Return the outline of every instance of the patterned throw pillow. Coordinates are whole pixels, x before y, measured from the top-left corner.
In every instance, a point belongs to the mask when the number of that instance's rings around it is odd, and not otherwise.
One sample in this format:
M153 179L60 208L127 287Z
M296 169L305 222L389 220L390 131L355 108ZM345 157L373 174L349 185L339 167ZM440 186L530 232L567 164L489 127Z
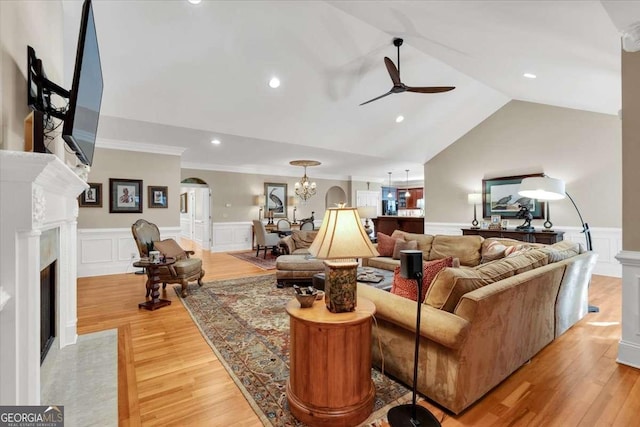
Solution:
M404 250L417 250L417 241L412 241L396 240L393 252L392 258L395 259L400 259L400 252Z
M453 263L453 257L448 257L443 259L423 262L423 270L422 291L420 299L421 304L423 302L428 289L432 281L441 270L447 267L452 267ZM399 266L394 269L394 277L392 285L391 293L416 301L417 299L417 285L415 279L408 279L401 276L400 271L400 267Z
M492 241L486 248L482 253L481 264L495 260L503 258L505 255L506 246L498 241Z
M388 257L392 257L394 252L395 244L397 239L391 237L383 233L377 232L377 249L379 253L379 256Z
M154 249L159 251L167 257L175 258L177 260L181 259L186 258L185 252L178 244L174 239L167 239L160 241L153 241Z

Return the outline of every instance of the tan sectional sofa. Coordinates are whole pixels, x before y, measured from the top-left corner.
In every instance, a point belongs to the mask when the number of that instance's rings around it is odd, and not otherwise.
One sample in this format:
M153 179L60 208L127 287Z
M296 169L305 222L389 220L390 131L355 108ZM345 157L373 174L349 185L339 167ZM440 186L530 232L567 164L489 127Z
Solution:
M588 286L597 255L591 252L582 252L578 244L565 242L547 247L541 245L502 259L480 264L482 251L492 239L483 240L480 236L431 236L397 232L407 239L419 239L419 249L423 250L425 260L453 256L460 257L461 268L445 268L434 279L421 306L422 313L418 386L419 392L455 413L459 413L483 396L588 313ZM380 338L372 345L374 364L407 384L412 385L416 306L414 301L365 285L358 285L358 295L369 299L376 304L377 331L373 334ZM366 264L380 268L393 269L400 261L379 257L370 259ZM500 241L506 245L523 243L506 239Z

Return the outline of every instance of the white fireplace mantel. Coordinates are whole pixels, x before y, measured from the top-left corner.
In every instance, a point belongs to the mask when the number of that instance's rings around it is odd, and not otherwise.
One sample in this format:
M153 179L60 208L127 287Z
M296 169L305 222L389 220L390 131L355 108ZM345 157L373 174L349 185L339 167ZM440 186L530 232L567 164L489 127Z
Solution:
M2 292L2 304L0 310L0 405L40 405L40 234L46 230L57 229L59 237L56 297L56 335L60 347L75 344L77 337L76 281L77 277L77 221L78 209L77 196L89 186L56 156L48 154L0 150L0 288Z

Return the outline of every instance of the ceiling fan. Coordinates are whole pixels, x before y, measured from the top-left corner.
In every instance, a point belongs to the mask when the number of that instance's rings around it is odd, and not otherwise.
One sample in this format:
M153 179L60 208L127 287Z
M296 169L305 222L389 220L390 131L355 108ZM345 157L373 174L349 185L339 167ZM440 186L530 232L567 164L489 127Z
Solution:
M359 105L361 106L395 93L407 92L426 93L437 93L450 91L456 88L453 86L425 87L410 87L401 82L400 77L400 47L403 43L403 38L394 38L393 43L397 48L398 54L397 69L396 67L391 59L385 56L384 60L387 70L393 83L393 86L389 92L369 100Z

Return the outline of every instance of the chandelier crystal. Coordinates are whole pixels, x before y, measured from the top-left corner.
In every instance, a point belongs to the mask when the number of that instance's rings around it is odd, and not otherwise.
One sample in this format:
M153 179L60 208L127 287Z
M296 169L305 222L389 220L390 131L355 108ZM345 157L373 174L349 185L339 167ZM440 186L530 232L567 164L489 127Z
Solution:
M317 188L316 183L310 181L307 175L307 166L316 166L321 164L320 162L311 160L295 160L290 162L291 165L296 166L304 166L304 173L303 177L299 181L295 183L295 195L299 197L302 201L306 201L317 193Z

